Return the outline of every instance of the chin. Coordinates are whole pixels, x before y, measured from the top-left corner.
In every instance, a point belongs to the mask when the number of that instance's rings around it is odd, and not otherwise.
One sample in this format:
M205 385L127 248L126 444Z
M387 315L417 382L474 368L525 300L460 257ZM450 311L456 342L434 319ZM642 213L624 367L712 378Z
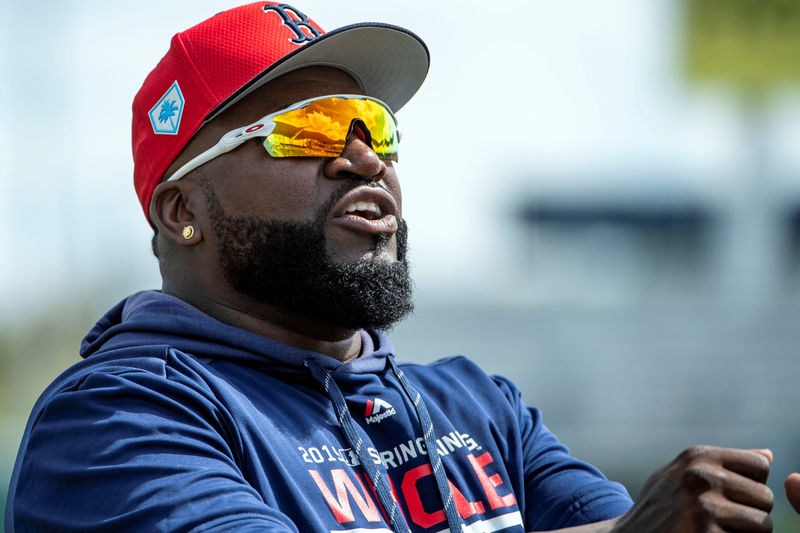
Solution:
M390 264L399 262L396 247L393 241L381 246L368 245L360 249L349 249L345 251L339 250L329 250L328 255L331 261L335 264L343 265L346 264L355 264L378 261Z
M379 251L374 251L366 254L362 257L362 261L381 261L387 263L397 263L398 259L396 253L385 250L381 250Z
M383 250L379 251L374 250L370 250L359 254L348 254L347 257L335 257L332 262L339 265L355 265L360 264L381 262L387 264L395 264L399 262L395 253Z

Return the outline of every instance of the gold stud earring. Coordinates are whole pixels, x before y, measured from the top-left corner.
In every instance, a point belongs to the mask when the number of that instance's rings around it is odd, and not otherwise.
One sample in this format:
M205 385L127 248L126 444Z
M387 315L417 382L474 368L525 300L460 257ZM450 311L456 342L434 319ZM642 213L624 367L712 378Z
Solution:
M187 240L192 238L194 234L195 231L192 225L188 225L183 228L182 233L183 238Z

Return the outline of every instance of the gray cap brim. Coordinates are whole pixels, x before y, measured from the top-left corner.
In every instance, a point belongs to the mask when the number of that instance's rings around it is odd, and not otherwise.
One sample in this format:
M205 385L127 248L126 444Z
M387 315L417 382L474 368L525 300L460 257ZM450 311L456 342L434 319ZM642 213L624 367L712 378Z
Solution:
M395 112L408 102L422 84L428 72L430 59L427 47L418 36L407 30L393 25L378 23L360 23L339 28L324 34L280 59L230 96L207 115L206 123L251 92L277 77L302 67L313 66L327 66L337 68L350 74L368 95L383 101Z

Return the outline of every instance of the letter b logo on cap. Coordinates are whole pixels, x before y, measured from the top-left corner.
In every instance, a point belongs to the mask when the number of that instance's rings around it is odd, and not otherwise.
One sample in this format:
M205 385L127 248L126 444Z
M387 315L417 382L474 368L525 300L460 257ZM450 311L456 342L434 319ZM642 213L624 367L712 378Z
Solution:
M320 32L310 24L306 15L297 9L287 4L281 4L279 5L267 5L263 7L264 12L273 11L277 13L281 18L284 24L295 33L295 38L289 40L293 43L301 44L307 41L311 41L320 36ZM290 16L288 12L293 13L296 18ZM309 31L303 31L304 28Z

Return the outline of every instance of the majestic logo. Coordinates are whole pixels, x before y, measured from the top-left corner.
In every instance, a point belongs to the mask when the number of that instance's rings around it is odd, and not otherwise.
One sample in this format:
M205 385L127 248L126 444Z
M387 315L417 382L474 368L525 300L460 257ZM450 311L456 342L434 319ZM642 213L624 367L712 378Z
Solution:
M149 117L155 134L177 135L179 128L184 106L184 99L177 80L172 85L149 112Z
M273 11L279 15L286 26L295 33L295 38L289 40L295 44L301 44L307 41L312 41L321 35L320 31L310 24L307 16L295 8L287 4L281 4L277 5L266 5L262 8L264 12ZM294 14L293 18L289 13Z
M375 398L374 400L368 400L366 407L365 416L367 424L374 424L380 422L385 419L396 414L395 408L387 402L379 398Z

